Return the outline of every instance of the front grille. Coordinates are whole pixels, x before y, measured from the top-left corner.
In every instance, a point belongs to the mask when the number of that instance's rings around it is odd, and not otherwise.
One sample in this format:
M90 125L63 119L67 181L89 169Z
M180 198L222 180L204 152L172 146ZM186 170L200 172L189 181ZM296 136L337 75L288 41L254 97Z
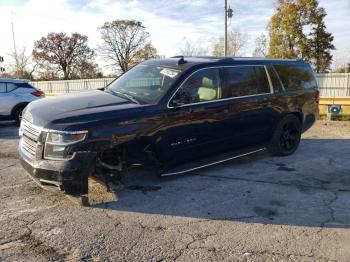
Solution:
M41 130L37 127L23 120L21 123L21 131L22 135L20 143L20 149L23 154L29 159L27 160L33 161L37 158L36 157L37 148L41 132Z
M23 153L32 160L34 160L36 156L36 149L37 143L29 139L25 136L23 136L21 140L21 148Z
M25 121L22 121L21 126L23 134L24 135L37 142L39 138L40 134L40 129Z

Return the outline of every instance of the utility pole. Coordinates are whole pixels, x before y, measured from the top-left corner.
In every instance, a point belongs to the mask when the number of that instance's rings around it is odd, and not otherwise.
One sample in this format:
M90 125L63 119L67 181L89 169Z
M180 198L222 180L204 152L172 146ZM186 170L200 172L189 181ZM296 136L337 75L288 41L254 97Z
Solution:
M12 20L11 24L12 34L13 39L14 53L15 57L16 67L15 74L16 72L16 77L18 77L18 69L19 65L17 53L15 38L14 27L14 23ZM15 14L13 11L11 12L14 17L15 15Z
M224 56L227 56L227 0L225 0L224 15L225 16L224 21L225 30L224 41Z
M232 18L233 14L233 10L229 7L227 5L227 0L225 0L225 4L224 11L225 15L224 16L225 32L224 39L224 56L227 56L228 54L228 45L227 40L228 42L227 35L227 20L228 18Z

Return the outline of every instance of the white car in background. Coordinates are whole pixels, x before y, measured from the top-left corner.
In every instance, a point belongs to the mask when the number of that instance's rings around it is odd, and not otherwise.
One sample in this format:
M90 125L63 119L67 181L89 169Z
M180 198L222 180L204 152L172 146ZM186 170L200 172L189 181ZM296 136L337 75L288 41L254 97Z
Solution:
M14 120L18 123L21 121L23 109L31 102L44 97L44 92L41 91L30 85L27 81L23 80L7 79L0 79L0 120Z

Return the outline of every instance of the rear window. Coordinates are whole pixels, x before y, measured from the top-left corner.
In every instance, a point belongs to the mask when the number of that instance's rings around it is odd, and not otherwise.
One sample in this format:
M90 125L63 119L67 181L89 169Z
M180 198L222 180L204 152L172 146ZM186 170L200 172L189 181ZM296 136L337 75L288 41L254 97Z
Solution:
M306 64L299 64L297 65L274 65L275 68L286 90L297 90L313 88L317 88L317 83L312 70L310 66Z

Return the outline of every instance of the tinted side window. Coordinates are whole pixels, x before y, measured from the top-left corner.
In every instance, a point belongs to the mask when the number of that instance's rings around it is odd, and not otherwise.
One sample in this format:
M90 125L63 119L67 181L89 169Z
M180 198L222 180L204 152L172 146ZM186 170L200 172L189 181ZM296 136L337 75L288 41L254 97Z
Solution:
M268 93L270 92L269 85L265 70L263 66L245 66L239 67L227 67L222 69L223 87L223 98L228 98L244 96Z
M301 64L297 65L274 65L275 68L286 90L298 90L311 88L315 88L317 87L317 83L311 68L309 65L305 64Z
M6 93L6 83L0 83L0 93Z
M195 102L209 101L219 99L221 96L219 70L215 68L209 68L207 69L203 69L198 71L188 78L182 85L175 95L173 99L184 104L197 103Z
M28 83L20 83L16 85L19 87L24 88L35 88L33 86Z

